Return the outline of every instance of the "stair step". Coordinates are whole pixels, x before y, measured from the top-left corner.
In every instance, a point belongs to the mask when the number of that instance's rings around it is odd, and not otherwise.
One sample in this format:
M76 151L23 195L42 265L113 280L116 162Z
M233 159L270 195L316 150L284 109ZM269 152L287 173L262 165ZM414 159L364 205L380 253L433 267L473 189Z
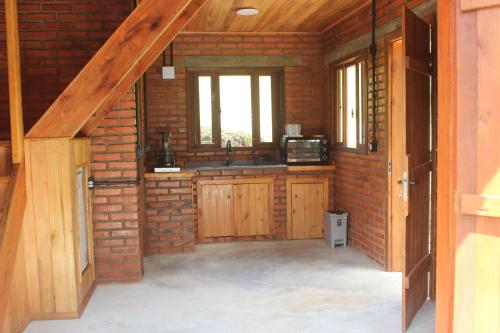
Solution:
M0 177L5 176L9 176L11 172L12 165L11 156L11 145L10 141L0 141Z

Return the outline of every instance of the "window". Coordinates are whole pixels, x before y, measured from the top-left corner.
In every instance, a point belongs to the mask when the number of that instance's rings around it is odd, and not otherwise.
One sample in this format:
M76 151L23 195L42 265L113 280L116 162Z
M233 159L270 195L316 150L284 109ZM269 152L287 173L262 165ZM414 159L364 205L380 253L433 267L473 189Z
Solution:
M334 140L336 148L340 150L346 150L365 153L367 152L367 141L366 137L367 129L367 80L366 53L351 58L334 66L333 71L334 85L334 113L335 129Z
M211 71L203 70L192 70L188 72L188 97L190 113L190 131L189 135L191 148L200 149L212 149L225 148L227 141L231 141L232 146L236 148L249 148L271 146L277 144L280 134L281 122L281 112L279 111L281 103L281 69L220 69Z

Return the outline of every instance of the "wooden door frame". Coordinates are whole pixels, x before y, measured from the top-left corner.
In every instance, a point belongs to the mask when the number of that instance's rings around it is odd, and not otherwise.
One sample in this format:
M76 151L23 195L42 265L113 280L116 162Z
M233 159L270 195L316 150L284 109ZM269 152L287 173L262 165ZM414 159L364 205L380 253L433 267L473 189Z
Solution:
M437 1L438 25L437 29L438 35L438 68L438 155L439 164L438 173L436 244L437 255L436 280L436 318L435 327L437 333L453 333L454 311L456 224L455 200L457 165L457 46L456 38L457 34L456 16L457 8L457 1Z
M391 161L392 151L392 143L391 139L392 135L392 105L391 101L392 97L391 90L391 86L392 82L390 73L392 68L391 63L392 56L391 47L392 44L402 38L402 33L401 29L399 29L386 35L384 40L385 58L385 66L386 78L385 82L386 100L386 121L387 137L386 159L387 163L386 168L386 173L387 177L385 186L387 195L386 200L386 219L385 232L386 236L385 243L385 249L386 253L385 260L385 268L388 272L393 270L392 241L391 233L392 227L392 221L391 217L392 213L392 206L391 202L392 194L391 182L392 174L389 174L389 162Z

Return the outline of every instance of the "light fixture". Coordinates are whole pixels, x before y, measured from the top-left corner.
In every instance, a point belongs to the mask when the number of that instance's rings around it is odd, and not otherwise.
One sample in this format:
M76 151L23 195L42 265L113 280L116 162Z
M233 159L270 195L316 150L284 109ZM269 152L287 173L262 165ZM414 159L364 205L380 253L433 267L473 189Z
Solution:
M243 8L240 8L236 10L236 14L242 16L251 16L256 15L259 13L258 9L251 7L247 7Z

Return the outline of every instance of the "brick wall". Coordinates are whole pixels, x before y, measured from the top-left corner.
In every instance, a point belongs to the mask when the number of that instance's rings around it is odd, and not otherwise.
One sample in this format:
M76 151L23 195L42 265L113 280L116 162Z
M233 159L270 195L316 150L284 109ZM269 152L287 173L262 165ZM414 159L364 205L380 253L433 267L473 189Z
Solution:
M302 56L305 66L285 68L285 121L291 123L301 123L305 134L322 134L324 130L324 118L321 87L322 79L321 37L292 35L180 35L174 42L176 59L189 55L246 54L293 54ZM176 152L178 160L181 166L186 161L201 161L211 159L222 159L224 153L208 152L193 153L188 150L188 119L186 101L186 71L182 68L176 68L176 80L162 80L161 75L162 60L161 56L147 72L148 95L148 142L152 147L152 152L149 156L148 165L152 166L155 162L155 158L160 142L159 132L172 132L172 150ZM251 152L237 152L235 159L248 159ZM273 150L253 152L257 154L276 154Z
M309 178L324 177L329 178L329 210L334 208L334 195L335 181L333 172L323 171L313 173L309 172L292 172L282 169L251 169L243 170L221 170L199 171L190 176L170 177L163 175L148 176L146 194L147 216L146 223L145 254L182 253L193 252L195 243L201 244L236 241L263 240L287 240L287 208L286 181L287 177L305 177ZM255 178L260 177L272 177L274 181L274 202L273 219L270 229L270 234L261 236L199 238L198 233L197 202L196 182L202 180L217 180Z
M188 175L180 177L175 175L171 177L165 176L161 178L153 177L148 178L146 184L146 210L145 247L144 251L146 255L171 253L184 253L193 252L194 248L193 197L193 189L192 176Z
M121 185L117 187L99 187L93 190L92 204L93 204L94 247L97 281L127 281L140 279L142 274L141 226L139 219L138 195L139 187L135 185ZM136 112L135 93L130 90L115 106L107 115L106 118L92 134L91 164L92 172L96 182L105 181L133 181L137 179L136 140Z
M349 241L352 246L360 250L379 263L384 265L385 257L386 204L387 196L386 184L387 180L386 125L385 56L384 41L380 39L377 43L379 52L376 59L377 87L378 98L376 104L377 137L379 142L379 149L377 153L360 154L337 151L333 152L334 160L337 167L336 175L335 202L336 208L349 212ZM371 9L368 7L335 27L324 35L323 48L325 54L342 44L371 31ZM404 1L383 0L377 2L377 25L382 25L399 16L403 3L412 8L427 1L422 0ZM333 123L331 73L331 66L324 66L324 96L325 116L327 120L327 131L331 134ZM370 83L369 88L369 125L368 138L372 132L372 101L371 70L372 62L370 57L369 62Z
M24 117L26 130L30 129L61 92L95 53L110 35L128 15L132 9L132 0L18 0L22 79ZM4 0L0 5L0 139L6 139L10 137L9 130L7 64L6 55L5 30Z

